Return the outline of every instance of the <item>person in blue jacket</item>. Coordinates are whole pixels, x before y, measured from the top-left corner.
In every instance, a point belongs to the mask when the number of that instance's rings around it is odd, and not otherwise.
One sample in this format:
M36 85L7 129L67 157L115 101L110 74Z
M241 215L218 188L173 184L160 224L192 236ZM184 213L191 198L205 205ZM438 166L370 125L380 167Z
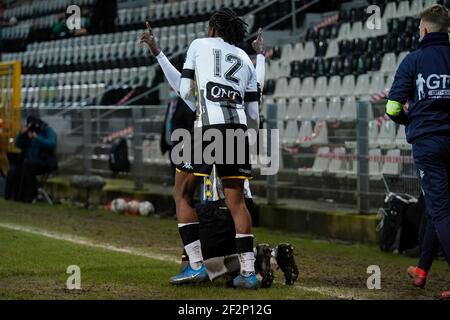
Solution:
M434 5L421 12L420 31L421 40L417 49L406 56L397 70L393 84L389 94L386 112L393 121L406 126L406 134L407 140L412 146L413 157L422 189L424 193L427 210L431 223L430 223L421 247L421 256L418 266L408 268L408 273L413 279L414 286L422 287L425 285L426 277L440 244L444 251L447 261L450 265L450 93L450 57L449 10L441 5ZM450 291L442 294L450 298Z
M5 199L27 202L32 202L37 195L37 176L54 171L57 167L57 160L55 154L57 140L55 131L48 126L45 122L38 118L30 115L16 138L16 146L22 150L21 159L16 164L12 164L10 169L7 174L5 190Z

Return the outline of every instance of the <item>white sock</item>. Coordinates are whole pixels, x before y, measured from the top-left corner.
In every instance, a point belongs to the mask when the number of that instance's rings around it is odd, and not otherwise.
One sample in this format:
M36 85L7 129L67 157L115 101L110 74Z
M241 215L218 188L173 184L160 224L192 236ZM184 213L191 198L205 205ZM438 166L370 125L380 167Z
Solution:
M246 276L251 274L255 274L255 269L254 265L255 261L255 255L253 245L253 234L242 234L236 233L236 242L237 248L239 253L238 253L240 264L241 275ZM247 247L250 243L251 243L251 246Z
M189 258L189 262L192 269L197 270L201 267L203 263L203 259L200 240L198 240L189 244L184 247Z
M251 274L255 274L255 266L254 268L255 260L255 256L254 252L246 252L238 254L241 268L241 275L246 276L250 275Z

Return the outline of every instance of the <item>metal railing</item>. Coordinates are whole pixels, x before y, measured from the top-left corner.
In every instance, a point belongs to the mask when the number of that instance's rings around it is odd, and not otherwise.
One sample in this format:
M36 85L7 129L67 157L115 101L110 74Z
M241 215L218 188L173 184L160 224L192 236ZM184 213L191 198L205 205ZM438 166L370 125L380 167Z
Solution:
M383 200L387 192L406 193L419 197L420 187L413 161L410 147L405 140L400 138L403 127L399 127L389 120L382 116L384 108L380 105L374 105L366 101L357 101L354 106L347 106L355 111L346 118L331 119L325 114L309 114L302 109L302 104L298 105L295 113L286 110L282 105L274 103L267 106L266 118L267 128L280 128L280 159L281 167L276 177L266 177L267 197L269 202L276 203L278 198L290 198L320 201L351 206L359 213L372 213L383 204Z
M319 201L347 208L353 208L355 212L372 213L382 206L386 192L407 193L418 197L420 189L411 155L411 149L405 141L400 141L398 136L402 129L383 117L377 117L379 107L368 102L358 101L354 107L353 118L343 119L331 119L324 115L317 117L298 112L294 115L284 112L281 105L271 103L265 106L265 129L280 129L279 152L280 168L276 175L262 176L255 170L254 194L264 196L270 204L276 204L281 199L298 199ZM92 173L110 176L111 172L108 165L109 155L112 143L119 137L123 137L127 140L132 169L129 173L120 175L125 178L133 180L136 188L141 188L146 180L158 184L172 182L168 155L162 155L159 148L166 106L93 106L84 108L80 111L74 109L62 116L54 109L38 109L41 117L53 127L58 135L59 174ZM271 130L268 131L267 141L263 147L268 152L272 150ZM109 114L99 120L98 113ZM24 117L30 109L23 109ZM82 130L72 130L81 126ZM382 130L395 130L386 133ZM269 158L275 155L268 153Z

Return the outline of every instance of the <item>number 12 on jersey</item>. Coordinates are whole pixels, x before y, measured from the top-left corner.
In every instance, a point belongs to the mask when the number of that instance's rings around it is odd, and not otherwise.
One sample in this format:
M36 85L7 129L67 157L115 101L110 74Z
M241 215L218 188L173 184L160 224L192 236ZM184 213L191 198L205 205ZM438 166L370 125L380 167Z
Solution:
M230 68L224 73L224 78L228 81L234 83L238 85L240 84L240 79L236 77L236 74L243 65L242 60L238 57L232 54L227 54L225 57L225 61L232 64ZM222 78L222 51L219 49L213 49L214 59L214 76Z

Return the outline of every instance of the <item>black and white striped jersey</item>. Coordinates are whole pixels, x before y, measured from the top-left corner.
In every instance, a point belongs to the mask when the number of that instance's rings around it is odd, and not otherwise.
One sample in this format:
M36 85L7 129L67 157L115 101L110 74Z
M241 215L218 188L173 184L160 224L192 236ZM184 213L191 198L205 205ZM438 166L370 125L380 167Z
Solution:
M214 38L203 38L194 40L189 47L181 76L180 95L186 99L195 95L197 107L197 116L196 127L220 124L240 124L247 125L246 114L246 103L258 103L260 94L258 87L255 68L249 56L241 49L226 42L219 37Z

